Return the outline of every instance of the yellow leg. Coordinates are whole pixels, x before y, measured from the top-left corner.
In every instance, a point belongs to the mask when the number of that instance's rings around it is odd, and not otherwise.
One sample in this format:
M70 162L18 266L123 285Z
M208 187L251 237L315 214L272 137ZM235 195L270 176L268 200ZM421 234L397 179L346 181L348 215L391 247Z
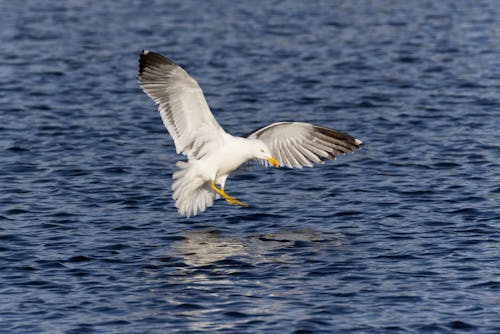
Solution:
M242 202L241 202L234 197L230 196L223 191L225 190L217 188L216 184L215 186L215 181L212 181L211 186L212 189L222 197L229 203L232 204L236 204L244 207L248 207L248 205Z

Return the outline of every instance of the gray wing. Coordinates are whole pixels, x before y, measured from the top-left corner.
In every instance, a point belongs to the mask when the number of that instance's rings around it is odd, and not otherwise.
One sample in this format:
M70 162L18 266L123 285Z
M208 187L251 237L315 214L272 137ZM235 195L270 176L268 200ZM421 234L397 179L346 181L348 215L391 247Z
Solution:
M345 133L335 130L307 123L293 122L278 122L259 129L245 136L251 139L259 139L266 143L281 166L286 166L292 168L300 168L304 166L312 167L314 163L321 163L326 159L334 159L338 155L352 152L360 148L363 142Z
M145 50L140 54L139 65L139 71L137 77L139 83L144 92L156 103L164 124L174 141L177 153L182 153L190 157L199 158L212 148L218 146L223 140L225 133L212 114L201 89L196 81L178 65L159 54Z

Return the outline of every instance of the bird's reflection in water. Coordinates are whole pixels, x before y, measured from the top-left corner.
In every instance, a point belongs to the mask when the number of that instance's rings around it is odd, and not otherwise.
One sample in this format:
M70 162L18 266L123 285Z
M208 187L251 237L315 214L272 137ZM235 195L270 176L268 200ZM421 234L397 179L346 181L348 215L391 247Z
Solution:
M289 251L304 245L318 251L326 247L337 246L341 244L341 239L337 234L320 232L309 229L301 229L299 230L281 230L270 233L243 236L239 235L229 235L221 231L216 230L194 231L186 231L182 233L183 240L178 242L175 246L175 250L183 259L185 263L191 266L205 266L220 261L228 259L244 259L244 261L252 265L264 262L286 262L295 252Z
M188 230L180 233L182 238L168 246L168 255L164 253L162 263L176 263L166 268L156 267L156 271L150 271L149 275L155 278L153 293L156 298L159 294L166 303L166 312L184 317L187 331L229 331L236 332L251 319L255 321L267 321L287 308L287 297L290 291L275 289L286 278L286 285L295 282L299 286L303 281L302 277L306 272L301 270L305 251L308 259L315 253L318 257L328 258L325 252L341 245L341 238L337 233L318 231L307 229L285 229L257 232L226 231L207 229L205 230ZM275 273L282 268L296 268L288 271L286 277ZM221 321L220 315L225 313L231 315L231 321Z
M207 231L187 231L182 234L184 239L177 244L175 249L184 260L185 263L192 266L202 266L211 264L211 263L223 260L229 257L246 255L247 252L246 247L242 241L234 237L224 236L221 231L213 230Z

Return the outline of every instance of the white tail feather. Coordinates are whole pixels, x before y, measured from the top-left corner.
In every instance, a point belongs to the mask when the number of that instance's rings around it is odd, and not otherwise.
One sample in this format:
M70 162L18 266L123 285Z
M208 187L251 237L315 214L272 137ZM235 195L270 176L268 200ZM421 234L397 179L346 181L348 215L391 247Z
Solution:
M180 161L176 164L180 169L173 174L173 182L172 187L174 200L179 213L180 214L187 217L194 216L204 211L209 207L212 206L216 197L216 193L210 188L210 183L203 179L192 162L186 162Z

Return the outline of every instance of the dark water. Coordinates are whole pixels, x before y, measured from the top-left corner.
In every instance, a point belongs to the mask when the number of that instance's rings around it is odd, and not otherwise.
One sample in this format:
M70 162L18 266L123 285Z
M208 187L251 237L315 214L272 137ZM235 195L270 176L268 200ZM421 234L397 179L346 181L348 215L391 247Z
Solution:
M0 329L4 333L400 333L500 333L500 3L496 1L337 1L197 2L175 1L36 1L1 1L0 40ZM232 207L221 201L202 215L189 220L178 217L171 199L171 174L178 157L151 101L139 89L135 81L138 53L145 48L161 52L185 66L200 83L217 118L230 133L243 134L263 124L280 120L308 121L346 131L367 142L363 150L314 169L292 170L256 169L231 177L227 185L228 192L251 204L251 208Z

